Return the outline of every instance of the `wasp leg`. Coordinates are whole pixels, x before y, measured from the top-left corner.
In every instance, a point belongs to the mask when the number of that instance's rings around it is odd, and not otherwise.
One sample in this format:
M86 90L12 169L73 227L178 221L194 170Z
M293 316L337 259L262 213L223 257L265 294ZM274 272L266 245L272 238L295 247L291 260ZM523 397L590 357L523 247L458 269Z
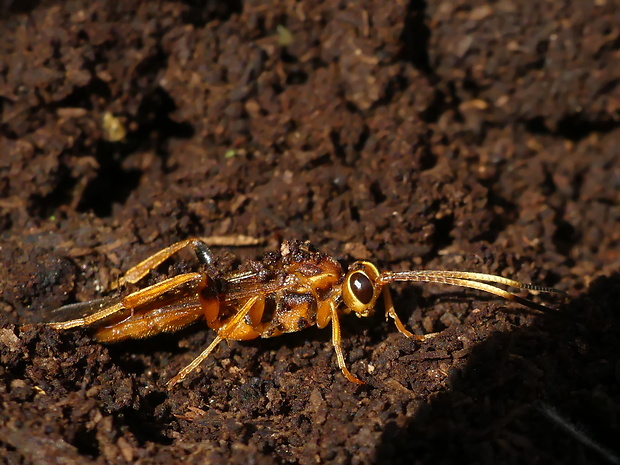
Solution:
M218 332L218 334L208 347L189 364L185 367L167 383L167 388L171 389L177 384L181 382L208 357L218 344L232 333L237 325L242 322L259 298L259 296L254 296L246 301L243 306L234 317L221 328Z
M135 339L146 338L164 332L175 332L193 323L205 315L201 303L193 301L185 303L169 305L166 307L156 309L149 312L134 314L115 324L98 329L96 333L96 339L101 342L109 343L122 341L128 339Z
M171 389L177 384L181 382L195 369L206 359L215 348L223 339L221 336L217 335L210 345L188 365L185 367L175 376L167 383L167 388Z
M186 247L191 246L195 252L200 262L209 266L213 261L213 257L212 253L202 239L192 238L177 242L167 247L152 255L127 271L120 281L121 284L126 283L134 284L141 280L143 277L173 255Z
M357 384L366 384L356 377L347 369L341 345L341 341L340 326L336 306L332 305L331 306L332 339L332 341L337 359L338 365L345 377L350 381Z
M429 339L435 336L440 333L431 333L423 335L418 335L414 334L407 330L402 322L398 316L395 310L392 297L388 287L384 285L383 290L383 295L384 303L386 314L386 321L391 317L394 321L396 326L400 333L411 339L419 341L424 341Z
M62 330L82 326L86 326L90 325L127 310L132 310L140 306L151 302L166 293L189 283L198 286L204 282L204 276L199 273L189 273L171 278L130 294L118 302L92 314L76 319L61 322L49 323L51 327Z

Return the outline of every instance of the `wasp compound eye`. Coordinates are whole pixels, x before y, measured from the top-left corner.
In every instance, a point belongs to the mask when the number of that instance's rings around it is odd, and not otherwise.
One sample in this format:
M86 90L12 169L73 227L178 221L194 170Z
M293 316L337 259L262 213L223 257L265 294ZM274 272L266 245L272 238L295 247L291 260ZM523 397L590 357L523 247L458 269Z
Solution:
M361 272L356 272L351 275L350 280L350 284L353 295L363 304L365 305L369 304L372 300L374 296L374 287L367 275Z

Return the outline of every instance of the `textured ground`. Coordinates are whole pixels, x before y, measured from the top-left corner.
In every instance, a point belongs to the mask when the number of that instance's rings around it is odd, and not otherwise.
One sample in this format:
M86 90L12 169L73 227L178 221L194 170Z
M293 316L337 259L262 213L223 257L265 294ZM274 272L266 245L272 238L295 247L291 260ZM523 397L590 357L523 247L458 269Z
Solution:
M620 9L614 1L384 1L53 1L0 3L0 457L3 463L249 463L576 463L620 463L617 441L620 431L620 246ZM411 343L379 315L369 320L343 317L343 343L351 370L369 384L359 387L347 381L337 369L328 331L311 330L269 340L223 344L196 375L170 393L164 384L214 337L202 325L151 340L106 346L93 342L87 329L58 332L34 323L59 305L108 295L122 272L167 244L193 235L234 236L241 234L264 240L258 247L217 248L217 254L256 258L286 238L308 239L340 260L371 259L382 269L438 268L490 272L561 288L571 297L549 302L558 311L540 315L475 292L435 286L395 286L395 302L402 318L415 332L442 332L426 344ZM152 279L190 269L192 257L183 255Z

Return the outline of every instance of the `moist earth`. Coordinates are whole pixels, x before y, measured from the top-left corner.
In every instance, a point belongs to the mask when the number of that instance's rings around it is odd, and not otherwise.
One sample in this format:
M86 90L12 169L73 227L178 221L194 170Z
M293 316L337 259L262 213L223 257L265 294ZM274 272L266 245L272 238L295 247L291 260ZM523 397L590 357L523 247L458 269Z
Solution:
M73 463L435 463L619 463L620 424L620 273L620 9L616 1L356 1L41 1L0 3L0 459L6 464ZM178 333L112 345L98 344L87 327L60 332L41 324L61 305L112 295L123 272L166 245L194 235L229 245L213 248L222 270L261 256L286 239L307 240L346 265L359 258L373 261L381 269L455 269L497 274L561 289L568 295L542 299L552 310L538 313L478 292L432 285L397 285L393 290L397 312L412 332L440 334L422 344L406 339L379 312L372 318L342 317L343 345L349 369L367 384L359 386L346 380L335 363L330 330L309 329L277 338L221 344L201 368L173 391L165 383L212 341L214 334L201 322ZM196 269L195 257L185 252L152 272L145 284Z

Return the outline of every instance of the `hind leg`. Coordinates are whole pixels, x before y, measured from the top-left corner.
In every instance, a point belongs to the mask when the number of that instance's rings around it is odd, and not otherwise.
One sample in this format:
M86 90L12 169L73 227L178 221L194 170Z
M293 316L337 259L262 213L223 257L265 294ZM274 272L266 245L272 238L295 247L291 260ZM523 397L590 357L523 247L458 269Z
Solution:
M213 257L212 253L205 243L201 240L196 238L190 238L176 243L169 246L152 255L127 271L120 281L121 284L128 283L135 284L147 274L173 255L188 247L192 247L201 263L209 265L213 262Z

